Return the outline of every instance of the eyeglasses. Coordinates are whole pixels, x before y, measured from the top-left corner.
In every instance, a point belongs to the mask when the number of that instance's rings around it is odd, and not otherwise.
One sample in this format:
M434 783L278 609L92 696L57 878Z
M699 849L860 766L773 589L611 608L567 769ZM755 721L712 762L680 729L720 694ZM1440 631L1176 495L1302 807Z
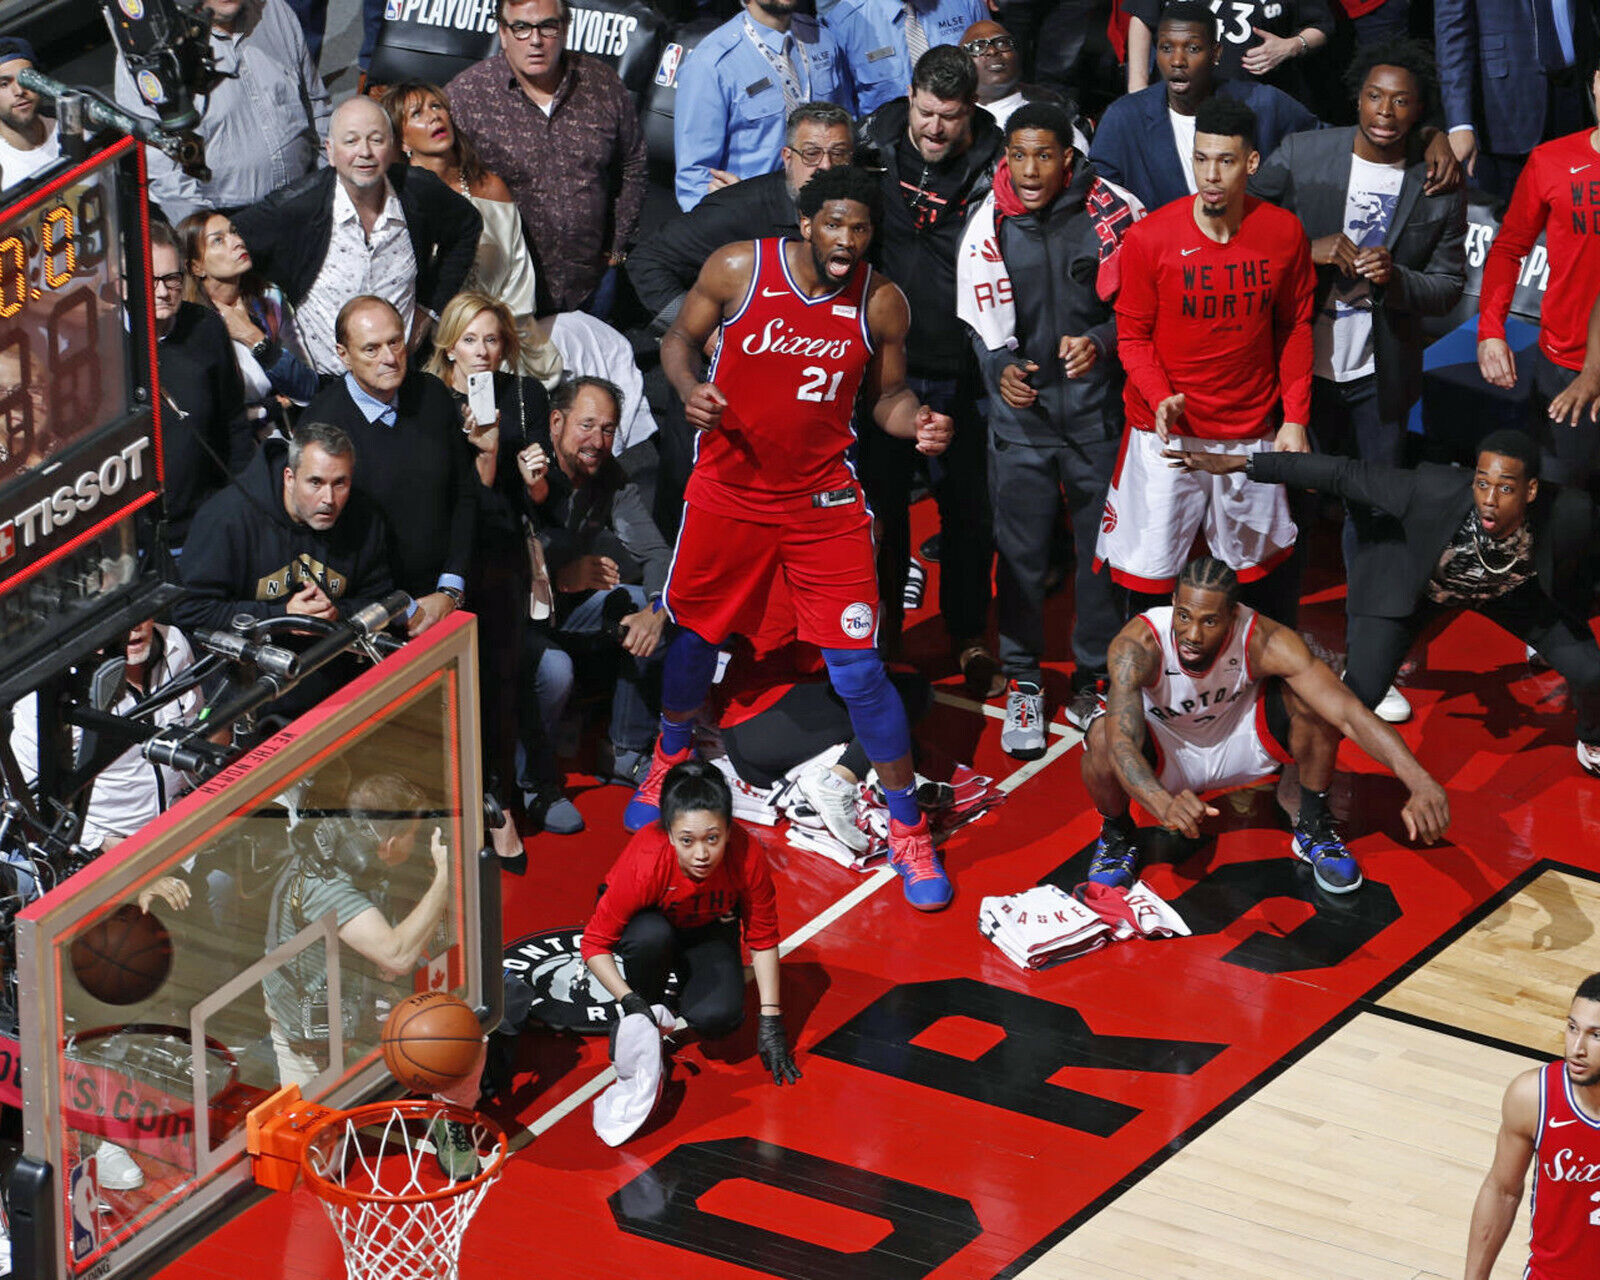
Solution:
M526 42L537 32L543 40L557 40L561 35L565 20L558 18L551 18L535 23L530 23L523 21L501 22L501 27L519 42Z
M814 145L801 148L788 148L807 166L819 166L825 157L834 165L841 166L847 165L853 160L853 146L842 145L827 149Z
M164 275L154 276L152 282L154 291L165 290L171 292L181 292L184 278L182 272L178 272Z
M1016 49L1016 40L1008 35L976 39L964 43L961 48L971 56L978 57L990 52L1005 53Z

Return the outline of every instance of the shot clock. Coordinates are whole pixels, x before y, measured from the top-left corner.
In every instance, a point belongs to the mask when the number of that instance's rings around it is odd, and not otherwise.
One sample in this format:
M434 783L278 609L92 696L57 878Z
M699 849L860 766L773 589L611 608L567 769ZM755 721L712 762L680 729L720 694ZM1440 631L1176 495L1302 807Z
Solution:
M159 499L160 441L151 403L153 341L148 296L148 255L139 143L126 139L33 185L0 211L0 685L11 668L57 646L149 576L138 554L134 512Z

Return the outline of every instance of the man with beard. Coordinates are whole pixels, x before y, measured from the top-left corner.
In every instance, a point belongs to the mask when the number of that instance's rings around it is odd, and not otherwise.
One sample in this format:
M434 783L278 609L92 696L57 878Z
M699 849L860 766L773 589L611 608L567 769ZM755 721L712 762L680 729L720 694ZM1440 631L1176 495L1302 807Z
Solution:
M9 187L28 179L58 159L61 155L55 120L39 115L37 94L21 85L17 78L20 72L35 65L35 55L30 42L18 37L0 38L0 184Z
M1072 146L1073 124L1062 107L1034 102L1010 115L1006 155L992 192L969 224L957 271L957 312L972 328L989 404L988 464L999 565L1000 662L1010 687L1001 748L1018 759L1042 757L1046 742L1041 665L1045 643L1043 614L1053 535L1064 496L1078 551L1072 640L1075 696L1066 717L1084 729L1096 705L1096 687L1106 674L1106 647L1123 620L1106 575L1095 571L1092 554L1122 427L1121 370L1116 361L1116 322L1111 300L1117 289L1118 247L1141 210L1124 191L1105 182Z
M1493 1162L1476 1200L1472 1213L1464 1280L1487 1280L1515 1219L1530 1162L1534 1167L1530 1261L1525 1274L1533 1280L1578 1280L1600 1274L1600 1230L1594 1222L1594 1185L1600 1165L1600 972L1587 976L1576 990L1566 1019L1564 1059L1520 1073L1505 1091Z
M986 0L838 0L830 6L823 6L822 25L830 32L845 55L860 114L867 115L904 95L913 81L917 65L932 48L955 45L967 27L989 15Z
M720 643L733 633L755 634L774 591L785 591L795 611L797 637L820 647L833 684L878 772L890 813L890 859L914 908L935 911L948 905L953 892L916 801L907 717L875 647L879 591L874 571L870 516L847 460L858 388L879 428L935 455L949 446L951 420L920 403L905 379L905 337L910 321L905 295L864 261L883 207L881 189L873 176L849 166L817 173L800 193L800 238L736 243L710 259L662 344L663 365L701 437L665 599L679 632L666 652L660 729L649 774L628 807L625 822L632 831L658 819L662 781L671 767L691 758L693 716L711 688ZM698 372L701 350L720 327L716 353L703 381Z
M832 36L807 15L794 15L798 0L746 0L742 11L706 36L690 53L679 71L674 123L677 201L683 210L692 209L705 195L733 182L770 173L778 166L787 116L805 102L833 102L852 109L854 103L844 59Z
M985 435L977 407L982 388L966 330L951 308L956 282L956 263L968 214L988 193L1004 140L989 114L976 110L977 73L969 56L951 44L930 49L917 63L910 93L878 111L865 131L884 165L881 181L885 213L875 262L906 291L912 318L906 341L907 381L917 397L954 420L955 434L949 453L928 468L940 518L940 608L951 649L973 696L988 699L1005 689L994 657L984 645L991 595L993 546L985 464ZM909 444L868 431L861 436L860 475L878 524L878 575L884 607L880 645L894 656L901 640L904 587L910 553L909 505L918 459Z
M1330 894L1353 893L1364 881L1359 865L1346 847L1326 796L1342 734L1395 774L1410 794L1400 813L1410 839L1428 843L1441 837L1450 823L1446 793L1417 762L1394 729L1376 718L1310 651L1297 634L1238 603L1239 578L1219 560L1203 555L1184 566L1170 605L1153 608L1130 621L1110 645L1111 676L1104 711L1091 722L1082 763L1083 781L1104 821L1087 878L1091 883L1127 889L1139 878L1136 833L1129 815L1130 797L1165 829L1198 840L1203 819L1219 813L1201 798L1207 793L1252 785L1293 761L1300 772L1300 804L1290 851L1310 865L1317 885Z
M1191 448L1241 455L1261 450L1305 452L1310 409L1313 299L1316 278L1305 233L1295 216L1246 194L1246 181L1260 164L1250 108L1230 98L1214 97L1197 112L1194 158L1198 195L1165 206L1129 229L1121 251L1121 288L1116 301L1119 354L1125 371L1126 434L1102 520L1096 559L1110 565L1112 579L1135 594L1168 594L1202 526L1209 548L1247 583L1257 583L1290 559L1298 532L1282 491L1251 491L1237 478L1183 473L1160 456L1168 440L1183 437ZM1296 585L1282 572L1255 589L1267 615L1292 623L1298 603Z

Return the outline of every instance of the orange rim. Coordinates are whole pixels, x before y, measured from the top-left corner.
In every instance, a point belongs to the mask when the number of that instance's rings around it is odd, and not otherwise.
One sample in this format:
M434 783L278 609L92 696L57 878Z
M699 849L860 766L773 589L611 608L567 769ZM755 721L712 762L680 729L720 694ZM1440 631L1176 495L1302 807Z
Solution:
M419 1204L459 1196L493 1181L498 1177L507 1156L507 1138L503 1128L489 1116L449 1103L413 1100L370 1104L327 1114L306 1130L300 1161L302 1172L310 1189L321 1199L336 1203L359 1204ZM473 1178L442 1187L435 1191L398 1194L354 1191L326 1177L313 1167L310 1157L313 1145L325 1130L352 1121L358 1128L372 1122L382 1123L397 1114L409 1118L433 1120L441 1116L468 1125L483 1125L498 1141L489 1165Z

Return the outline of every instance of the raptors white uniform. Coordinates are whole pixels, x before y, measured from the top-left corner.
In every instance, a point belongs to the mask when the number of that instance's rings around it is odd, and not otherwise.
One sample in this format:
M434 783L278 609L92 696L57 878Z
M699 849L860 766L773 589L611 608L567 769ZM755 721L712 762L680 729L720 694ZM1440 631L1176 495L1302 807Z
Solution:
M1197 793L1246 785L1271 775L1291 759L1284 745L1277 743L1267 727L1261 684L1249 665L1248 650L1257 612L1238 605L1232 631L1206 670L1190 672L1179 660L1172 632L1172 606L1157 607L1140 615L1161 648L1161 672L1156 683L1143 690L1148 731L1156 752L1156 770L1161 786L1173 794L1188 789Z

